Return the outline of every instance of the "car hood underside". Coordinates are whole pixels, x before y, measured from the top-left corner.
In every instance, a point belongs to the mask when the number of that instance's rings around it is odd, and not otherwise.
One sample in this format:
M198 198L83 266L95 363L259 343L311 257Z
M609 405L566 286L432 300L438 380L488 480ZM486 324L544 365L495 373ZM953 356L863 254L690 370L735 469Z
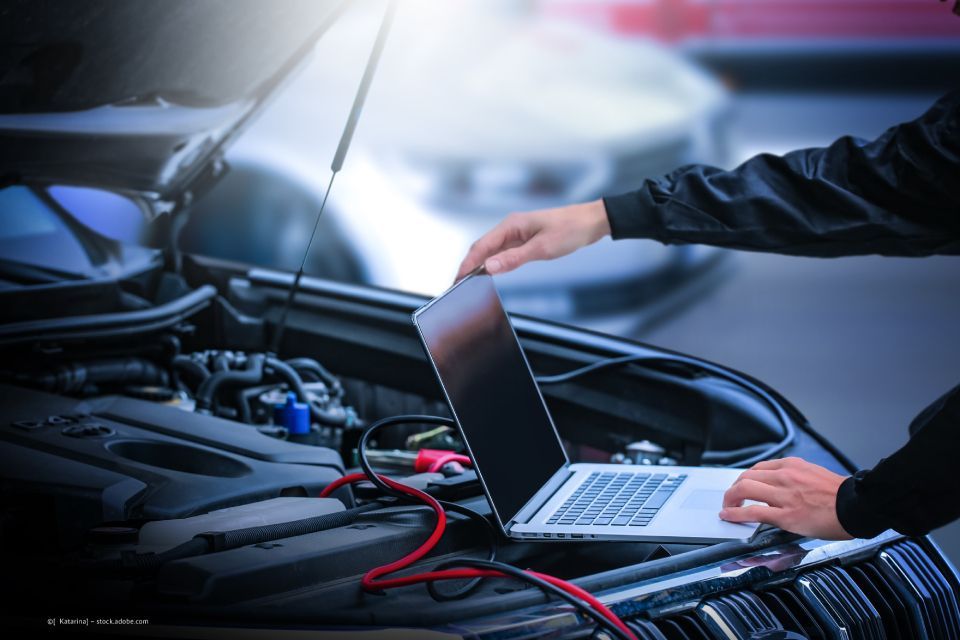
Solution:
M145 195L148 199L175 201L206 173L226 145L306 55L339 14L343 2L220 0L200 3L182 0L159 3L142 0L115 3L92 0L53 4L21 0L0 7L0 23L17 29L0 51L0 173L7 183L80 184Z

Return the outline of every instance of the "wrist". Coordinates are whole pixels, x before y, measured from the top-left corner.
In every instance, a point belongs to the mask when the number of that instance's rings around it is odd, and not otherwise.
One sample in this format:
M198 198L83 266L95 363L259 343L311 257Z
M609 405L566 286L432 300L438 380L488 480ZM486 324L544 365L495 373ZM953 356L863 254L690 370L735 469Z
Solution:
M836 499L836 511L837 519L841 527L850 535L857 538L872 538L887 529L891 526L880 513L876 506L859 494L858 489L859 480L865 475L865 471L861 471L856 474L845 478L838 488Z
M596 241L611 234L611 229L609 219L605 205L602 199L598 199L584 205L590 223L591 237L591 241Z

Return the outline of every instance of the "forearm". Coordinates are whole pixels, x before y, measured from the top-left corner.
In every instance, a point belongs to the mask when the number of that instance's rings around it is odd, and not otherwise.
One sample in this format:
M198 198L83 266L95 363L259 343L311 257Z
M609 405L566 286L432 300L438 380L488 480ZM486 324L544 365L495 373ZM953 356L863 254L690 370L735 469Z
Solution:
M940 398L916 418L911 428L913 435L908 443L871 470L859 472L841 485L837 497L837 514L841 524L847 532L856 537L871 537L889 528L908 535L921 535L960 517L960 485L957 481L956 466L960 451L960 385Z
M685 166L662 178L647 181L636 191L604 199L614 239L632 237L652 238L668 244L702 243L731 248L814 256L831 256L875 253L889 255L960 254L960 91L943 98L919 119L891 129L871 142L845 137L828 147L796 151L785 156L759 155L730 171L699 165Z

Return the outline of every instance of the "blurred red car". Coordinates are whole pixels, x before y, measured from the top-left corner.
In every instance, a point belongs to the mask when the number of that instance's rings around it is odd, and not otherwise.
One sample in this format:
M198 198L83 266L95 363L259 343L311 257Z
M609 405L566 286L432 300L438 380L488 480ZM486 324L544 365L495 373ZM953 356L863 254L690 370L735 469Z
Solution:
M542 0L540 6L546 12L586 19L622 34L645 35L672 42L700 39L747 41L754 40L825 39L829 38L891 41L905 39L960 38L960 19L952 19L948 3L931 0L611 0Z

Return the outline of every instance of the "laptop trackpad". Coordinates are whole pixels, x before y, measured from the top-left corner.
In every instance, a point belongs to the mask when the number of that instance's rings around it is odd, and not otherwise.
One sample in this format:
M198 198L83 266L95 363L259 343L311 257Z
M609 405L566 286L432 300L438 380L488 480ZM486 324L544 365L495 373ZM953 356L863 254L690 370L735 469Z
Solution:
M689 494L681 506L681 508L692 509L708 509L718 513L722 507L725 491L721 490L695 490Z

